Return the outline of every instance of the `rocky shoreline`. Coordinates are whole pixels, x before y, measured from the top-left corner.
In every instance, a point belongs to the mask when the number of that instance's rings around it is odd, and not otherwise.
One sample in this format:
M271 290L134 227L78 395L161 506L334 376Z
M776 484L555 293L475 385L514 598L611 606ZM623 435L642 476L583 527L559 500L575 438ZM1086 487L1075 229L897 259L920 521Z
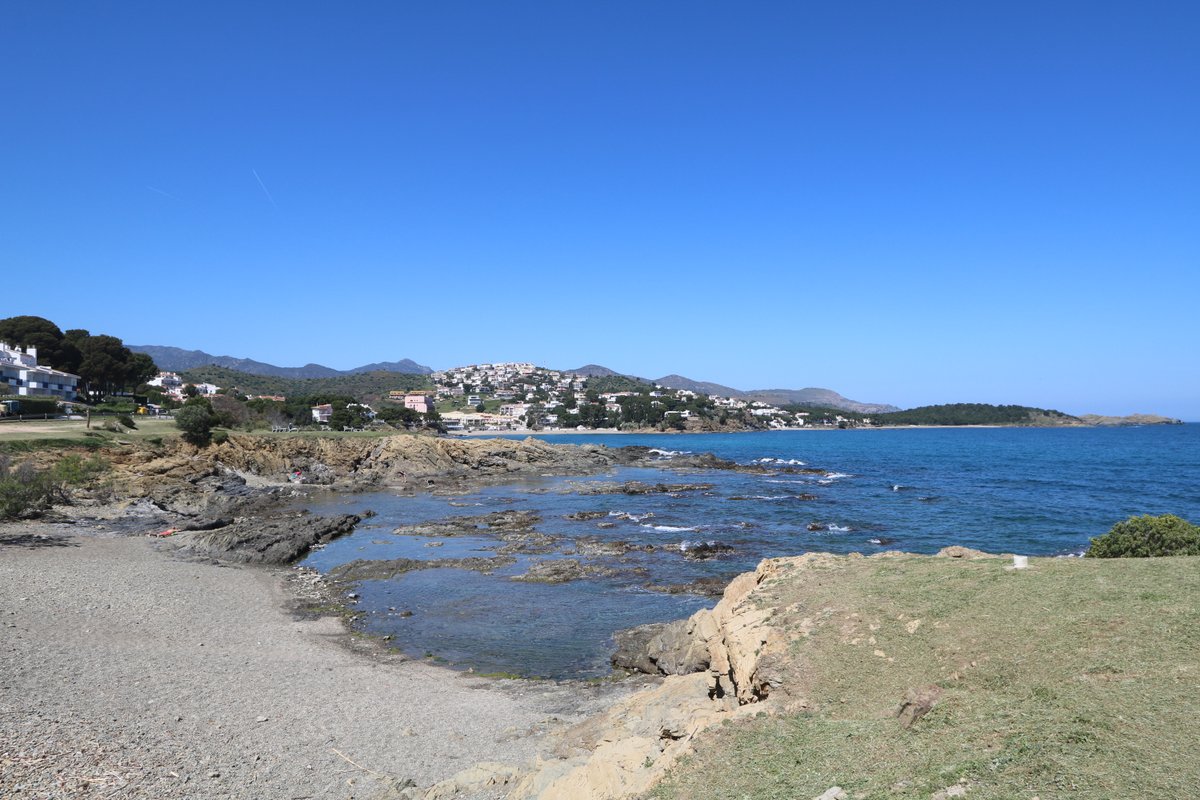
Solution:
M220 610L198 597L189 611L212 619L175 617L173 625L204 627L206 639L236 638L244 620L272 617L284 606L299 624L314 626L318 638L371 663L432 670L443 682L480 681L469 691L511 693L538 699L530 713L544 713L546 697L554 697L552 720L486 752L494 763L454 774L446 757L404 776L397 770L360 769L352 790L344 794L331 783L313 797L509 797L535 749L540 760L548 755L539 738L606 707L635 687L625 683L559 684L555 682L487 681L413 661L341 626L355 612L346 594L356 581L428 566L430 562L350 562L325 578L309 570L283 569L314 547L354 530L361 515L322 516L293 510L308 494L389 488L400 491L459 491L527 476L566 475L592 476L618 466L666 466L651 449L547 444L536 440L451 440L420 435L371 440L285 439L237 435L203 450L179 443L118 445L103 452L110 468L102 484L76 492L71 505L56 507L44 520L8 524L0 528L0 553L9 572L4 605L25 635L9 646L10 679L3 684L4 727L0 728L0 786L16 786L28 797L68 797L89 789L123 787L125 796L292 797L283 787L296 778L297 765L278 760L268 771L207 765L237 760L246 742L234 739L214 748L192 767L142 769L140 755L165 764L173 759L139 732L136 742L124 739L138 705L133 695L112 706L113 719L88 704L51 713L61 737L45 739L31 733L47 716L26 704L52 691L35 665L49 661L51 675L66 674L79 665L120 686L133 679L129 673L162 669L143 660L143 646L99 666L93 653L124 645L129 636L149 637L153 661L165 658L178 694L196 694L195 679L212 683L202 693L221 715L248 700L230 686L239 670L213 670L194 659L217 651L187 654L164 645L175 633L143 621L174 588L169 575L184 570L210 593L227 594L236 583L245 596L268 587L275 602L242 599L248 605ZM254 716L274 720L284 699L318 708L360 691L370 704L370 687L349 681L330 694L281 677L271 711ZM113 625L105 634L83 626L59 628L55 619L74 612L77 596L93 600L103 596ZM580 490L599 494L675 494L704 488L690 483L617 483L593 480ZM594 568L576 558L533 564L523 580L548 582L577 579ZM528 553L531 522L518 511L483 515L494 530L515 535ZM673 460L670 468L715 468L760 471L705 455ZM114 760L110 751L77 741L101 735L124 742L135 761ZM68 760L49 772L42 771L65 741L88 763ZM476 728L473 715L452 725L451 740ZM453 566L484 569L495 559L454 560ZM331 656L318 647L304 658L319 662ZM369 730L379 727L360 718L355 722ZM88 587L73 585L86 573ZM61 635L71 641L46 645ZM444 533L455 535L453 519ZM292 646L312 649L308 640Z

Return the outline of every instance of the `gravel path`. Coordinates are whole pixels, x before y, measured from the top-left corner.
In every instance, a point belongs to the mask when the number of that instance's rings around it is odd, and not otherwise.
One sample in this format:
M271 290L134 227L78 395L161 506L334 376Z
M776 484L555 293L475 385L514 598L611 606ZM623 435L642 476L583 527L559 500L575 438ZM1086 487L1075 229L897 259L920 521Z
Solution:
M354 652L338 619L303 621L290 616L281 573L185 561L160 551L153 540L80 531L81 526L0 525L0 798L394 798L407 780L425 788L480 760L519 764L533 757L545 734L607 706L623 688L480 679L423 663Z

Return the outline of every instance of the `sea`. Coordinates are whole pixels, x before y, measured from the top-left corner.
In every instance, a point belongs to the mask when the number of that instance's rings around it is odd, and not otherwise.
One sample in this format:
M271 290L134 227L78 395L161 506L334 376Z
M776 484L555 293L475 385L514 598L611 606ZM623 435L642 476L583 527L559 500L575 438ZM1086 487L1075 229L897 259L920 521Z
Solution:
M1200 523L1200 424L1106 428L957 428L869 429L661 435L544 435L537 438L565 444L643 445L658 451L655 468L621 468L589 477L543 477L456 495L383 492L331 496L308 505L314 513L375 512L355 532L311 553L302 564L323 571L354 559L452 559L495 556L504 544L485 533L452 537L395 534L393 529L451 516L477 515L499 510L528 510L541 516L535 530L555 538L548 552L515 555L516 562L485 572L445 567L412 571L388 580L364 581L357 590L358 627L412 656L482 673L563 679L596 678L609 674L614 631L642 624L681 618L715 603L715 598L687 590L699 581L718 582L755 568L760 559L816 551L871 554L890 549L929 554L949 545L1033 556L1078 557L1092 539L1131 515L1172 513ZM546 559L579 559L599 572L556 585L515 579ZM587 494L594 481L710 484L707 488L667 494ZM671 463L682 455L702 453L767 468L765 475L718 470L675 470ZM595 555L596 543L628 542L628 552ZM603 515L586 521L566 518L580 512Z

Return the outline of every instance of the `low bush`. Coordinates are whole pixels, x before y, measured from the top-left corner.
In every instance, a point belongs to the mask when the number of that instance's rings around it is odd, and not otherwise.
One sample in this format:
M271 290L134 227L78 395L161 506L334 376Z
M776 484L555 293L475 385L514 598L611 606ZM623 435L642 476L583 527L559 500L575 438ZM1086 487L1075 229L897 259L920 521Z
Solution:
M96 456L86 459L74 454L68 454L49 469L40 471L27 461L14 466L7 456L0 455L0 519L15 519L40 513L56 502L67 502L70 498L70 488L90 483L107 469L107 462Z
M1159 516L1146 515L1132 517L1116 524L1108 533L1092 539L1086 556L1101 558L1130 557L1152 557L1182 555L1200 555L1200 528L1175 515L1166 514Z

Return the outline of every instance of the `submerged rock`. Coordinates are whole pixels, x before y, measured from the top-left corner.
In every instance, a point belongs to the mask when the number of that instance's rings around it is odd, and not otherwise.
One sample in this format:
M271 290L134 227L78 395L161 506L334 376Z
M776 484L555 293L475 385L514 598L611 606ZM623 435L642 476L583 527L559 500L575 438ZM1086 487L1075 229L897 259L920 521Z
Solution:
M605 511L581 511L574 513L563 515L563 519L575 521L588 521L607 517L609 512Z
M694 560L706 560L718 557L722 555L734 552L734 547L720 542L712 541L697 541L691 542L685 541L680 543L679 549L685 559Z
M513 577L517 581L545 583L563 583L581 579L585 577L608 576L616 574L614 570L596 565L586 564L576 559L553 559L549 560L540 560L533 563L525 574Z
M580 485L576 492L581 495L595 495L622 494L634 496L652 494L675 494L683 492L700 491L706 491L713 488L713 484L707 483L662 483L650 484L639 481L627 481L622 483L608 482L596 482Z
M330 570L328 574L329 579L342 583L348 583L366 580L386 580L411 571L440 568L455 568L483 572L488 572L515 563L515 558L503 556L494 557L471 557L459 559L441 559L425 560L404 558L385 560L360 559L342 564Z
M481 515L463 516L453 516L421 523L397 527L393 532L399 535L412 535L449 537L481 534L522 533L528 531L542 519L537 512L528 510L504 510Z

